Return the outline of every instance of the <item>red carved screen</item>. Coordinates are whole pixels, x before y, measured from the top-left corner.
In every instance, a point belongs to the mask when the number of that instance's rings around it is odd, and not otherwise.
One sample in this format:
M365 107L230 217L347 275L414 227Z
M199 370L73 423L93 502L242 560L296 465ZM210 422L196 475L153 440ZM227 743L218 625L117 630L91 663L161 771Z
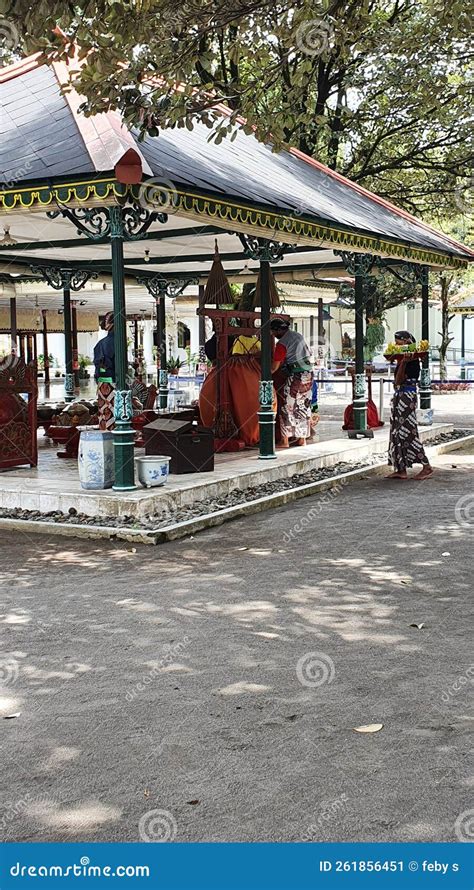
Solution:
M0 360L0 468L16 467L26 464L37 466L37 365L33 362L27 364L20 358L14 355L10 355Z

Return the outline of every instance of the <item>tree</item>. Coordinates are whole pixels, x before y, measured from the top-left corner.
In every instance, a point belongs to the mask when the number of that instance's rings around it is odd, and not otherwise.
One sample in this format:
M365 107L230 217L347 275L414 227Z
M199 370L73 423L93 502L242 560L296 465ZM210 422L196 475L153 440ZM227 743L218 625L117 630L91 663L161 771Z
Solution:
M401 280L388 271L382 274L368 275L363 281L363 296L365 308L366 322L374 320L382 324L386 312L390 309L395 307L401 303L418 299L421 295L420 285ZM354 287L352 283L343 283L340 287L339 296L353 304L355 297Z
M454 317L451 312L452 304L456 299L461 288L467 285L474 285L474 269L471 265L467 270L454 272L444 270L436 275L436 284L435 289L439 295L441 314L441 331L438 332L441 338L439 349L440 371L440 381L446 381L448 377L447 370L447 351L454 337L450 335L450 325ZM471 246L472 242L472 232L462 216L459 216L445 225L451 237L459 239Z
M450 313L450 308L453 298L459 289L460 284L459 279L455 273L449 273L445 271L439 274L440 297L441 309L441 330L439 333L441 337L441 341L439 346L440 380L443 382L448 379L447 368L447 350L454 337L450 336L449 327L455 315Z
M76 87L86 98L86 110L91 113L118 107L129 125L137 126L142 134L156 135L161 127L191 127L198 118L209 126L212 139L235 138L240 127L277 148L286 143L301 149L354 180L414 212L449 215L458 210L474 157L471 121L465 109L473 106L472 88L465 77L468 65L469 5L462 0L419 0L235 0L186 0L180 6L172 0L129 0L122 2L0 0L0 10L18 31L27 50L42 48L50 58L73 57L72 45L50 30L57 24L81 47L81 66ZM227 117L215 112L216 101L228 109Z

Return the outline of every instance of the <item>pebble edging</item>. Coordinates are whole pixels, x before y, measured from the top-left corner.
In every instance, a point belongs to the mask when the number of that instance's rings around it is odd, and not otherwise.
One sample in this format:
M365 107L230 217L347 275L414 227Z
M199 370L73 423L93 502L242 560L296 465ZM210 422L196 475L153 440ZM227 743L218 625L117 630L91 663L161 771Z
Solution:
M252 502L269 496L299 488L317 482L329 481L346 473L366 470L387 463L387 451L359 461L346 461L300 474L296 474L291 477L266 483L245 489L235 489L226 495L216 498L209 498L195 502L187 507L170 507L166 514L144 516L139 519L131 516L88 516L71 507L66 515L60 511L52 511L45 513L25 509L9 508L0 509L0 518L38 522L60 523L64 525L85 526L134 531L141 530L145 532L156 531L175 525ZM457 430L447 433L442 433L427 443L428 447L446 444L472 434L472 430Z

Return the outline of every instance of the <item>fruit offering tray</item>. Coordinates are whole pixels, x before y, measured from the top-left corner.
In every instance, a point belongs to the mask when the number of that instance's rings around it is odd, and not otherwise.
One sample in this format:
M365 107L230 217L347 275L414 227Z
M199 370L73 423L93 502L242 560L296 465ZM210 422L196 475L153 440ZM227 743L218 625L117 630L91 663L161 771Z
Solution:
M390 342L387 346L384 356L388 361L400 360L407 355L414 359L423 359L428 353L430 344L428 340L422 339L417 342L405 343L405 344L393 342Z
M404 358L413 359L422 359L428 354L428 350L421 351L417 350L415 351L409 351L399 352L385 353L384 356L387 360L391 361L395 360L399 361Z

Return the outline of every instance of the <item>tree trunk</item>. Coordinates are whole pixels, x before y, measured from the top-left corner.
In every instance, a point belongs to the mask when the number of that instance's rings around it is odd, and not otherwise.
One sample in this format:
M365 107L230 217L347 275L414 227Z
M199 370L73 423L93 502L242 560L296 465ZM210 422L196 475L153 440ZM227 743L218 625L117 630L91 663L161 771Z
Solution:
M449 326L454 316L449 314L449 288L451 281L444 275L440 275L441 293L441 321L442 321L440 334L441 338L441 342L439 348L440 376L440 381L444 382L448 379L447 368L447 352L449 345L455 337L449 337Z

